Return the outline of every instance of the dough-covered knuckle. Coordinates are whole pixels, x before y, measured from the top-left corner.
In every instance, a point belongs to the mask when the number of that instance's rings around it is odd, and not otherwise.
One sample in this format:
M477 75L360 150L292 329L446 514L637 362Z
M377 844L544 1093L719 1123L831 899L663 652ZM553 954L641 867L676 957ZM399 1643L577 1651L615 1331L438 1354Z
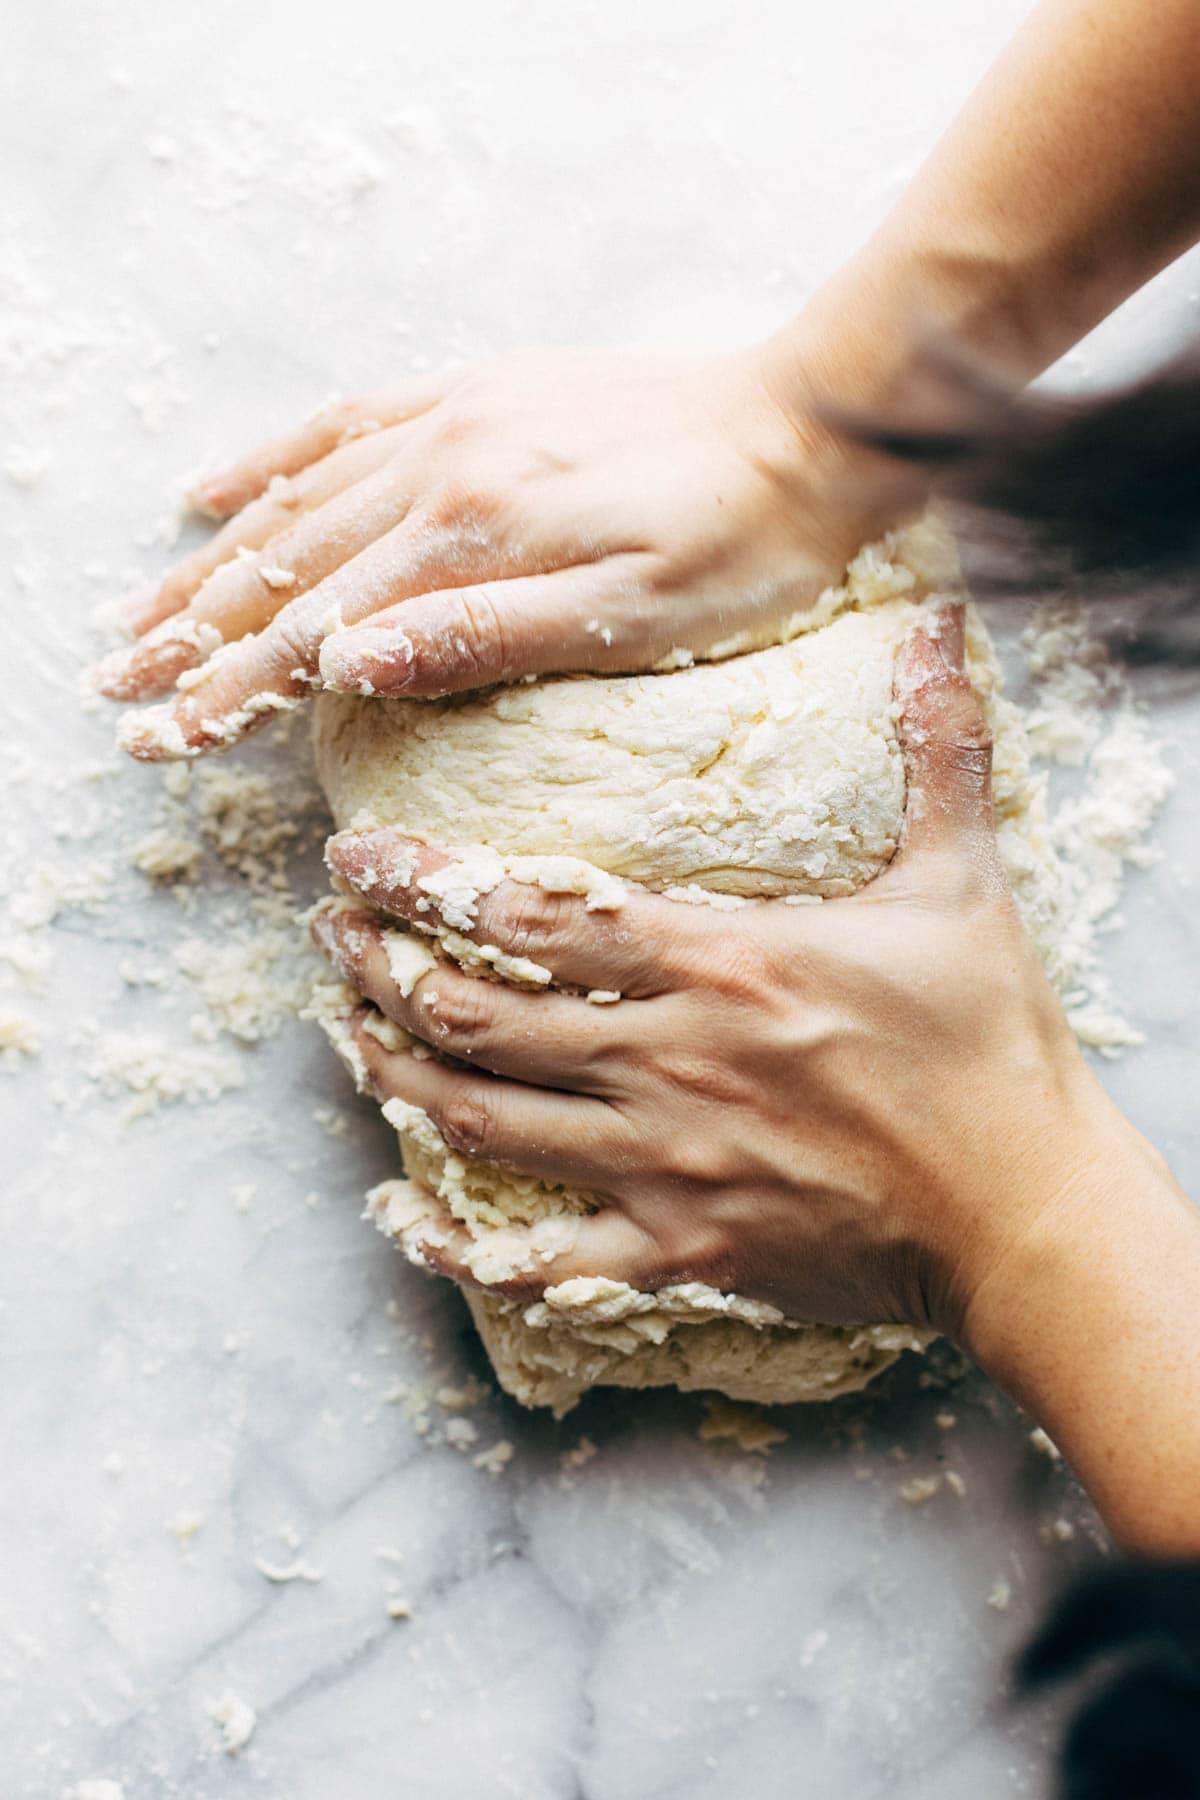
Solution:
M465 589L458 595L449 632L455 648L457 666L473 668L482 679L493 680L508 671L510 655L509 636L502 608L496 605L490 587L482 585Z
M512 882L506 884L481 916L481 926L485 927L487 935L495 935L504 949L517 956L526 956L535 960L561 937L564 923L564 901L532 883Z
M440 1107L435 1116L443 1137L452 1148L474 1157L486 1157L496 1137L496 1122L494 1112L490 1105L477 1095L460 1093L451 1095Z
M905 708L905 723L916 742L960 742L991 746L991 733L986 717L968 677L963 672L950 671L923 684Z
M438 1042L453 1051L457 1048L469 1050L478 1038L487 1034L494 1022L494 990L492 984L481 979L464 978L462 985L445 986L443 977L435 976L430 979L440 987L436 1003L426 1009Z
M287 608L277 616L259 640L270 659L271 666L289 671L294 668L309 670L315 668L319 652L319 644L311 623L310 609Z

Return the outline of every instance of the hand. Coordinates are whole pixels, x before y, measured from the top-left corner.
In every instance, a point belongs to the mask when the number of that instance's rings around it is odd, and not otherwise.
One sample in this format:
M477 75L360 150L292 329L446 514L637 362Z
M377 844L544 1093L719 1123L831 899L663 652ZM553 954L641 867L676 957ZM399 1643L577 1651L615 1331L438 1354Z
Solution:
M962 668L962 614L946 614L940 639L916 632L899 658L896 678L908 782L906 838L891 868L854 898L802 906L768 901L720 912L632 889L622 910L605 914L508 880L480 899L473 938L549 968L561 991L524 992L440 965L404 996L390 975L377 913L429 923L429 877L446 856L388 833L342 834L329 845L332 869L377 911L326 913L314 925L318 943L371 1004L350 1025L375 1092L423 1107L452 1148L591 1194L598 1210L582 1222L573 1249L502 1288L525 1295L575 1275L602 1274L649 1290L690 1279L772 1302L791 1318L835 1322L903 1320L958 1336L973 1293L1088 1159L1095 1088L1008 895L993 836L987 726ZM364 1024L376 1007L440 1056L387 1050ZM447 1274L470 1279L448 1219L418 1249ZM589 1004L587 990L619 991L615 1004ZM413 865L407 880L377 873Z
M551 671L629 671L773 641L784 621L840 576L850 555L894 517L899 497L878 491L879 457L844 446L783 395L775 351L705 357L557 351L516 353L464 371L406 384L334 407L201 486L197 499L210 512L237 516L126 615L137 644L104 660L92 677L110 698L136 701L166 692L182 675L185 689L164 706L126 716L121 741L135 756L158 761L233 742L316 687L387 695L428 696Z

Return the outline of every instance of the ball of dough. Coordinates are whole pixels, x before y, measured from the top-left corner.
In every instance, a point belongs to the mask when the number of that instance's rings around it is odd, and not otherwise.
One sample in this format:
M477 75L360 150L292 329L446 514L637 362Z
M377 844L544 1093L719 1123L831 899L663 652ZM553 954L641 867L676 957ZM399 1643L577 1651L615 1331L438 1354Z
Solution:
M591 905L620 900L614 876L673 894L681 903L739 904L785 894L832 897L853 893L886 867L897 846L904 809L904 773L892 689L895 651L930 597L930 540L918 532L862 554L812 617L816 625L791 641L724 661L637 677L552 679L434 703L320 696L314 724L318 769L338 827L395 825L418 839L461 850L457 924L470 921L473 896L509 868L521 878L591 893ZM602 1278L561 1283L532 1306L474 1289L468 1303L503 1386L520 1400L564 1412L593 1384L719 1389L739 1400L825 1400L861 1387L907 1348L922 1348L928 1336L896 1323L833 1328L785 1319L774 1309L692 1283L651 1295ZM370 1208L382 1230L401 1238L431 1212L448 1206L474 1238L476 1276L494 1279L507 1270L506 1226L535 1224L544 1235L568 1228L588 1199L455 1154L419 1110L392 1102L386 1110L401 1138L408 1178L373 1190ZM1058 874L1046 831L1044 781L1031 775L1020 715L999 697L998 667L979 617L969 612L966 657L995 733L995 802L1001 849L1023 915L1052 971L1055 965ZM442 951L470 954L462 936L442 931Z

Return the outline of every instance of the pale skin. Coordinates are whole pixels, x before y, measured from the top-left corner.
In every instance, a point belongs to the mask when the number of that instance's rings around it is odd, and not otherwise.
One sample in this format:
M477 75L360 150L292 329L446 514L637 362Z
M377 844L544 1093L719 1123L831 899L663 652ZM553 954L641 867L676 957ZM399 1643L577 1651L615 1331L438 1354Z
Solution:
M595 1191L602 1203L575 1250L596 1271L651 1285L691 1273L815 1318L903 1317L948 1332L1033 1410L1071 1458L1119 1538L1148 1552L1200 1551L1199 1214L1086 1069L1013 915L991 843L985 736L951 631L910 644L897 671L910 778L908 839L891 870L855 900L714 914L640 894L611 919L510 883L482 903L485 940L548 964L560 981L622 993L610 1008L566 994L522 994L439 970L436 1007L389 992L377 949L358 966L330 923L324 941L373 1004L469 1070L361 1043L377 1088L424 1105L453 1142ZM96 672L100 690L127 702L163 695L183 673L192 685L123 723L125 747L149 761L231 742L316 686L417 697L550 671L650 668L680 647L702 656L769 639L839 573L851 551L924 499L912 476L854 447L830 421L829 407L887 410L910 390L924 332L944 332L1018 383L1045 366L1200 233L1200 29L1195 0L1046 0L990 74L887 221L791 324L765 344L713 357L535 350L392 386L330 409L200 484L198 503L230 523L127 611L134 642ZM414 893L367 891L371 907L411 918ZM338 839L330 855L352 885L363 847Z

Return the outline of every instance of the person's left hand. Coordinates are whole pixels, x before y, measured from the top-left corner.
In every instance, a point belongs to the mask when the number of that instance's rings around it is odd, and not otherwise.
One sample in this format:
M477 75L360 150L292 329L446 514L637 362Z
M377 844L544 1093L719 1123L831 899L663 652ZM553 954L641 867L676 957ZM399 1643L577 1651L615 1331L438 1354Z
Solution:
M893 1318L956 1335L975 1288L1036 1222L1046 1219L1095 1156L1097 1089L1011 903L994 842L987 728L962 666L962 618L946 617L941 640L916 632L898 661L897 686L908 778L906 839L889 870L853 898L799 906L776 900L718 912L633 889L619 912L588 912L581 901L508 880L480 898L473 939L549 967L556 983L578 991L526 991L468 975L446 961L404 995L390 974L379 913L428 924L434 902L423 882L447 856L389 833L342 834L330 843L331 867L377 911L326 912L313 925L318 944L370 1004L348 1022L375 1093L424 1108L452 1149L587 1193L598 1209L580 1222L573 1247L500 1288L525 1297L575 1275L604 1275L647 1291L690 1279L775 1303L788 1317L841 1323ZM417 1250L430 1264L467 1281L463 1234L448 1217ZM388 1050L365 1025L376 1007L419 1040L418 1053ZM588 990L620 994L612 1004L589 1003ZM379 874L412 863L407 880Z

